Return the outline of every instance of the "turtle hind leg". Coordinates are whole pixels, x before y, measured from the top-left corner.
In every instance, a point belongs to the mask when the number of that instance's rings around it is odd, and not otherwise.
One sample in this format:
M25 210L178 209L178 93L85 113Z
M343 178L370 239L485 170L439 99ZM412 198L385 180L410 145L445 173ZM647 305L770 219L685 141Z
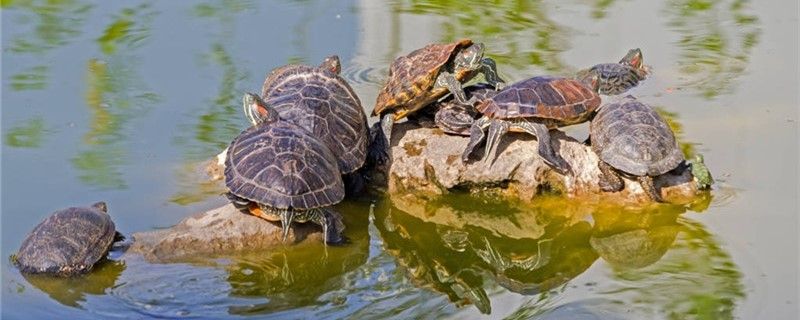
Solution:
M490 119L484 116L477 120L473 123L470 129L470 140L462 154L462 161L466 163L469 159L470 155L478 144L479 144L484 140L485 136L484 130L491 123Z
M538 154L542 157L545 162L563 174L573 174L571 167L567 161L565 160L553 149L548 127L541 123L523 120L516 123L514 123L514 127L535 136L538 141Z
M654 184L653 178L649 176L642 176L637 179L644 190L654 202L665 202L661 196L660 191Z
M494 60L490 58L483 58L481 61L481 72L483 73L485 78L488 83L495 87L496 90L502 90L505 86L505 81L499 77L497 70L496 64Z
M624 187L624 182L616 171L606 163L602 161L598 162L598 166L601 172L599 179L599 186L602 191L607 192L616 192L621 191Z
M492 120L489 126L488 135L486 141L486 145L484 153L484 161L492 165L497 155L497 149L500 141L502 137L508 132L511 125L508 121L500 120Z

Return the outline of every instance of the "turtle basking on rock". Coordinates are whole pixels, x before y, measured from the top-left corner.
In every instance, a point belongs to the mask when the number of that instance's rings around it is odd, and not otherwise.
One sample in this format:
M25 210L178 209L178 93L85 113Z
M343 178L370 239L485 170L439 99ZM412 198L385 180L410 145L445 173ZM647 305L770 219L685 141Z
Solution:
M600 177L600 188L607 192L615 192L624 189L624 183L619 174L634 177L653 201L664 202L653 182L653 178L673 170L684 162L684 156L671 129L661 116L649 106L630 96L626 96L620 101L602 106L590 124L590 141L592 149L600 158L599 167L602 173Z
M629 50L627 54L617 63L608 63L598 64L586 70L579 71L577 78L581 79L595 75L599 77L598 93L608 95L616 95L621 94L638 85L639 82L645 79L648 73L647 69L643 64L643 59L641 50L637 48Z
M484 161L493 161L501 137L508 132L524 132L535 136L539 142L538 153L544 161L562 173L571 171L569 164L555 152L550 140L549 130L560 127L588 121L600 104L600 97L597 93L598 76L594 75L581 81L568 78L542 76L530 78L510 85L478 105L477 109L484 115L474 122L470 130L470 140L462 155L462 160L466 162L476 146L486 138L486 146L484 154ZM484 132L488 127L488 139Z
M319 67L303 65L287 65L273 70L267 77L263 85L261 99L251 97L244 105L244 112L252 124L256 125L267 113L267 105L278 111L281 120L291 122L303 128L323 142L334 155L342 174L347 174L355 171L363 165L366 158L369 139L367 119L358 97L348 83L338 75L341 69L339 58L335 55L326 58Z
M336 157L327 146L302 127L279 118L279 112L270 106L264 106L263 113L259 113L258 122L237 136L229 146L225 162L225 183L229 191L226 195L237 208L267 220L281 222L284 242L292 222L312 222L322 226L325 244L343 242L341 215L330 207L344 199L345 191ZM248 93L242 98L246 109L258 98L255 94Z
M379 145L372 151L377 153L374 158L382 162L388 160L392 127L395 122L451 93L456 101L462 104L470 104L476 100L469 101L461 86L479 73L483 73L486 80L497 89L503 87L503 81L497 74L495 61L484 57L484 46L480 43L474 43L467 38L453 43L439 44L431 44L396 59L390 66L388 80L379 93L372 115L381 117L381 129L383 136Z
M89 207L72 207L57 211L36 226L24 240L17 254L11 257L13 262L23 273L37 273L68 277L89 272L98 261L105 257L114 242L124 239L122 235L116 232L114 223L107 212L107 205L103 202L98 202Z

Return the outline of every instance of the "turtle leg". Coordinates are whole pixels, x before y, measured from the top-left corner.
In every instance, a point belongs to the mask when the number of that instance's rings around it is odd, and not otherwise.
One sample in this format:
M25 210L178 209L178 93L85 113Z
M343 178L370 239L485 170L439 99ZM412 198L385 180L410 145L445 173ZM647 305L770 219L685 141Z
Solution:
M605 192L616 192L621 191L624 187L624 183L617 172L609 165L603 161L599 161L598 166L601 172L599 179L599 185L601 190Z
M653 178L649 176L638 176L638 181L641 185L644 190L649 196L653 201L660 202L664 202L663 198L661 197L660 190L657 189L654 184Z
M394 118L393 114L386 114L382 116L379 130L375 130L375 135L369 150L369 158L373 160L377 165L382 165L388 163L391 156L391 136L394 123Z
M280 213L282 229L282 238L283 242L286 242L288 235L291 223L292 223L294 219L295 213L294 211L289 209L290 210L281 210Z
M491 119L484 116L477 120L473 123L470 129L470 140L467 146L462 154L462 161L467 163L469 156L477 145L482 142L485 137L484 130L490 125Z
M342 233L345 227L344 226L341 214L334 210L329 208L320 208L322 209L317 209L312 220L323 228L323 240L326 245L333 244L340 244L346 241Z
M453 74L446 71L441 71L436 80L437 86L447 87L452 94L453 94L455 99L458 103L463 104L473 105L477 101L477 97L472 97L468 100L462 86L462 84Z
M518 129L535 136L538 141L538 153L543 159L547 163L563 174L572 174L571 166L553 149L548 127L541 123L530 121L519 121L514 124L514 128Z
M481 61L481 71L484 75L485 78L488 83L494 86L496 90L502 90L505 86L505 81L499 77L497 71L496 64L494 60L490 58L483 58Z
M497 148L502 137L508 132L511 125L508 121L502 120L492 120L489 126L488 135L483 160L487 162L491 165L496 157Z

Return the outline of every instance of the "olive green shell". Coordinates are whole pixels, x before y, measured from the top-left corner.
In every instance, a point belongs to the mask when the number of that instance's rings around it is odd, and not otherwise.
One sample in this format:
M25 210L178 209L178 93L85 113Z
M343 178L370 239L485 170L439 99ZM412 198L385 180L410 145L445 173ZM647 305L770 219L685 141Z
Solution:
M630 96L626 96L621 101L602 106L590 124L590 132L592 148L599 158L614 168L635 176L657 176L665 173L677 167L684 159L682 151L679 147L672 131L668 125L654 109Z
M359 99L349 84L340 76L325 68L321 67L314 67L302 65L289 65L278 68L271 72L266 79L262 88L262 98L266 104L276 109L282 120L291 122L303 128L317 137L329 148L335 157L340 170L344 174L350 173L361 167L366 159L369 136L366 115Z
M329 206L340 202L344 197L344 187L335 157L325 145L302 128L286 121L262 124L248 128L233 140L228 149L225 166L225 184L233 195L259 204L279 209L311 209Z
M57 211L40 223L27 235L14 259L15 264L25 273L44 273L62 276L72 276L90 271L97 262L106 255L114 241L116 232L114 223L106 212L104 203L98 203L91 207L72 207Z
M550 128L584 122L588 120L596 109L600 106L600 98L598 94L580 81L568 78L564 78L544 76L539 76L523 80L510 85L477 106L478 110L488 117L498 119L531 118L538 118Z
M470 39L463 39L454 43L442 44L431 44L396 59L390 66L388 80L379 93L372 115L377 116L385 113L399 111L396 109L404 109L403 114L394 120L399 120L408 113L418 110L446 95L450 90L445 87L435 87L435 81L441 70L460 50L474 44ZM456 79L463 83L468 81L478 73L464 70L455 74Z

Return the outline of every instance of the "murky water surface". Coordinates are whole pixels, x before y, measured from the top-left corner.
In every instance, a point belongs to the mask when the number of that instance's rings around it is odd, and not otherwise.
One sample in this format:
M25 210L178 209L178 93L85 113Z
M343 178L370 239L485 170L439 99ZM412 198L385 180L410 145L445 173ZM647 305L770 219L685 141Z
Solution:
M345 73L369 111L392 58L427 44L469 37L484 42L504 77L513 81L540 74L567 74L596 63L618 60L630 47L641 47L654 75L632 93L660 109L677 132L686 154L703 153L718 182L711 193L690 206L663 205L636 209L581 203L547 195L527 205L480 196L452 195L434 202L368 198L341 203L351 244L326 250L314 243L181 264L149 264L136 257L114 255L88 277L64 280L22 275L6 261L2 265L2 316L9 319L195 317L248 317L455 318L634 319L657 318L684 319L796 319L798 311L798 1L696 0L634 1L337 1L117 2L70 0L34 1L2 1L2 257L11 255L31 228L57 208L106 200L119 229L126 233L168 227L188 215L224 203L221 184L208 182L196 166L218 152L247 125L238 105L243 91L258 91L265 74L274 67L293 62L316 63L333 52L342 58ZM580 140L586 135L586 124L566 130Z

